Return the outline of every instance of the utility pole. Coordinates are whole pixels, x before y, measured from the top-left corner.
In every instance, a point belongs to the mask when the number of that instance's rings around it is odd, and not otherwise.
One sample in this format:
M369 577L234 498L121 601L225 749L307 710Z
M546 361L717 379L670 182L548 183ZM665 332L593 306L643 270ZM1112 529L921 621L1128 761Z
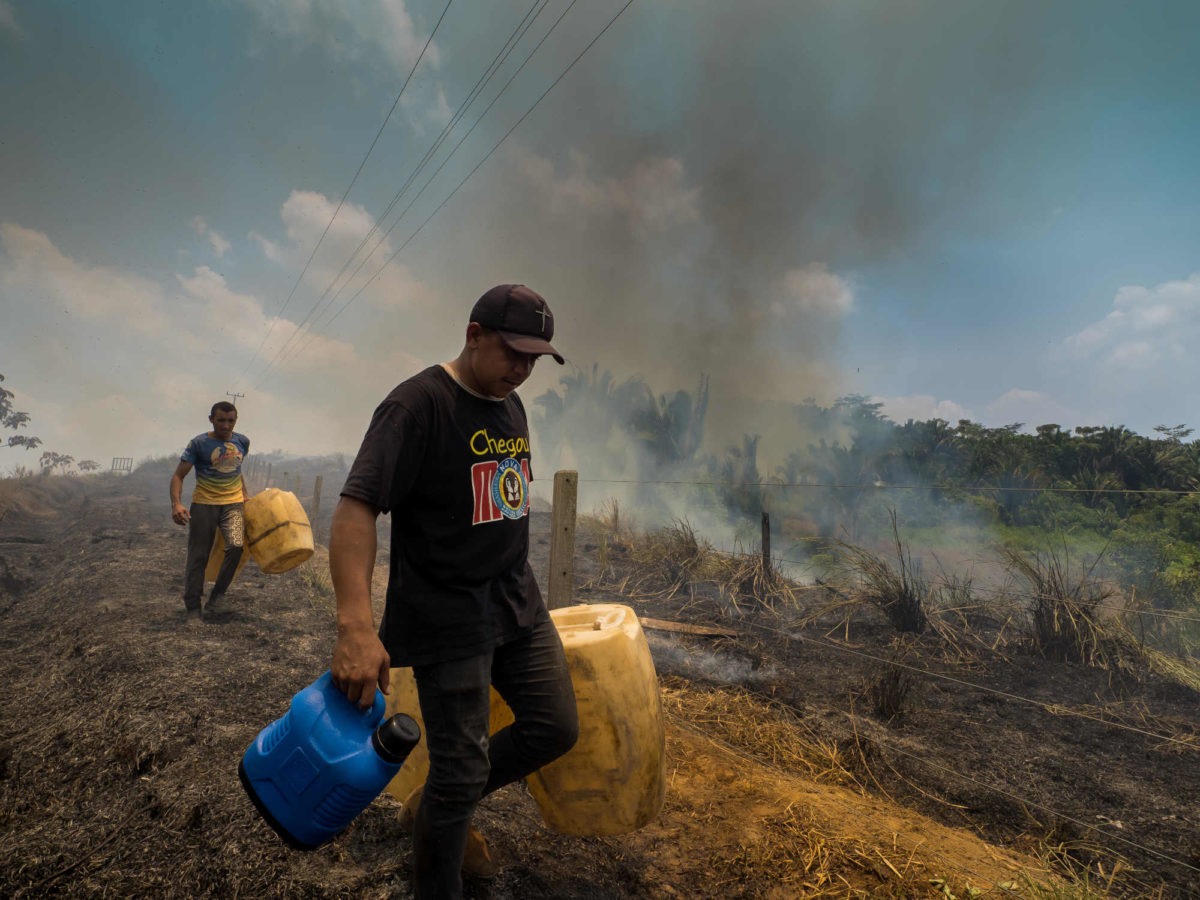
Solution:
M231 397L234 403L236 404L237 399L243 398L246 395L242 393L236 393L226 392L226 395Z

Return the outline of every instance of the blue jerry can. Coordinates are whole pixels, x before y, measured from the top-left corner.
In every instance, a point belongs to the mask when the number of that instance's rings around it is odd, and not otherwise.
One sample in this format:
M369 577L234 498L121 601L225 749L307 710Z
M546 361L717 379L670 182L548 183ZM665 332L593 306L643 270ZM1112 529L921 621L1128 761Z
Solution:
M241 784L264 819L289 846L302 850L313 850L333 839L378 796L400 768L420 737L420 729L412 718L400 712L384 721L385 697L377 690L372 707L361 711L333 684L330 670L294 696L288 712L261 731L245 753L238 767Z

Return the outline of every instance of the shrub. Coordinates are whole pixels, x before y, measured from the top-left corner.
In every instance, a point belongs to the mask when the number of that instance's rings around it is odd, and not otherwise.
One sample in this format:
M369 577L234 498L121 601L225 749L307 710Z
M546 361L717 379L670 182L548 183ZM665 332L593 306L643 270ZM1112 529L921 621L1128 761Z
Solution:
M899 537L896 515L892 510L890 516L896 555L896 566L865 548L842 541L834 541L831 545L835 580L847 582L847 587L853 586L862 600L878 608L900 633L923 633L929 625L927 606L933 592L933 584L922 575L919 562L914 562L909 551Z
M1126 629L1117 620L1103 621L1099 609L1115 593L1112 587L1097 580L1093 573L1100 560L1099 556L1089 565L1081 564L1073 566L1065 551L1051 550L1025 553L1010 548L1000 551L1012 574L1027 583L1032 592L1028 609L1031 641L1037 649L1051 657L1114 670L1134 671L1144 665L1144 654Z

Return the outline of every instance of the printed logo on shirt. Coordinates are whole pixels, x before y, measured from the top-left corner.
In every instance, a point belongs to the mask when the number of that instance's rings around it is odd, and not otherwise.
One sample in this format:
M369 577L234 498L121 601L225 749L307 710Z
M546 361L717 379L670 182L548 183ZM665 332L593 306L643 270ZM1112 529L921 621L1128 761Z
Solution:
M213 448L210 459L212 468L219 472L227 474L237 471L242 461L242 453L233 442L224 442L221 446Z
M518 460L510 458L502 461L485 461L472 465L472 482L474 498L473 526L508 519L517 519L527 514L529 502L529 485L530 477L527 459Z

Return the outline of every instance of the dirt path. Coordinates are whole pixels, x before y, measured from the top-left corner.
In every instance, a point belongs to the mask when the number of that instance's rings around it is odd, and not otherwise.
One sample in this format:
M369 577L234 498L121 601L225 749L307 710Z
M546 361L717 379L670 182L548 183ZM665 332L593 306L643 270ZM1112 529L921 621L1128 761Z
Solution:
M260 820L237 783L236 762L257 732L285 710L289 697L328 667L334 621L318 575L265 576L249 565L230 591L233 613L196 631L184 630L180 588L186 535L166 517L166 470L137 473L124 481L100 480L56 499L54 507L12 507L0 522L0 887L3 896L101 896L407 897L409 840L396 823L397 804L385 794L334 844L310 854L288 851ZM716 742L687 717L685 683L671 688L683 700L669 709L667 803L659 820L636 834L612 838L570 838L546 830L527 791L512 787L485 801L478 820L508 865L497 881L469 884L469 896L499 900L578 898L877 896L943 896L936 878L948 878L958 891L1014 880L1016 869L1036 870L1036 863L996 848L964 831L851 789L775 766L726 741ZM547 520L535 516L534 564L545 573Z

